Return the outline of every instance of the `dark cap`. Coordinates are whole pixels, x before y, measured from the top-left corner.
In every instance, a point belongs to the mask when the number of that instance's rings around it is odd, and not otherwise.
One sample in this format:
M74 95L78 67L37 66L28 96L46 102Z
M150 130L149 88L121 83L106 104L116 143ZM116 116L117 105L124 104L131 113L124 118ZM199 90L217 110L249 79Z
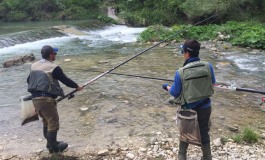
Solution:
M58 48L52 48L52 47L48 45L44 45L46 46L43 46L41 50L41 54L43 58L48 58L50 54L55 53L56 53L58 52Z

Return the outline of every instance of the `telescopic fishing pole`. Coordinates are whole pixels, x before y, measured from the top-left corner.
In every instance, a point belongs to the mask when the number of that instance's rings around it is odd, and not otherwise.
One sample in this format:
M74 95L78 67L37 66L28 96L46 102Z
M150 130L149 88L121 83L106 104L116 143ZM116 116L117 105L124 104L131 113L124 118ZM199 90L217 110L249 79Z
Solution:
M262 91L249 88L243 88L235 87L227 85L220 84L216 84L214 87L223 89L227 89L237 91L245 92L256 93L260 94L265 95L265 91Z
M216 14L203 20L195 24L184 29L180 30L174 34L165 39L154 45L149 48L148 48L132 57L116 66L113 68L97 76L86 83L82 86L83 88L87 86L89 84L93 82L107 74L118 68L126 63L139 56L155 47L165 42L173 37L174 37L180 33L187 30L193 26L199 25L200 24L212 18L217 16L219 14ZM64 96L57 99L57 103L58 102L68 97L68 99L69 99L74 97L74 93L78 91L76 89L72 91Z
M246 92L262 94L265 95L265 91L262 91L249 88L244 88L234 87L230 85L222 83L218 83L213 86L217 88L218 88L231 90L236 91ZM108 74L116 75L120 75L124 76L140 78L153 80L157 80L173 82L175 81L171 79L160 78L158 77L151 77L147 76L135 75L119 73L110 73ZM87 70L90 72L99 72L103 73L100 71Z

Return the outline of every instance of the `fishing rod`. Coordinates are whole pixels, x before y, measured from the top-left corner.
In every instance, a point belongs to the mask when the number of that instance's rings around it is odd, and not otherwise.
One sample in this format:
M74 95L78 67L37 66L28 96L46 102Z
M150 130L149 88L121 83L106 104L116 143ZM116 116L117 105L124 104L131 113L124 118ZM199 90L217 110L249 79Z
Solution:
M162 78L154 77L144 76L138 75L134 75L121 73L111 72L113 73L108 73L114 75L118 75L132 77L140 78L147 79L157 80L166 81L172 82L175 80ZM102 71L90 70L83 70L81 71L95 72L100 73L104 73Z
M218 84L214 85L214 87L223 89L227 89L237 91L245 92L256 93L260 94L265 95L265 91L262 91L249 88L242 88L226 85L221 84Z
M218 83L214 85L214 87L218 88L231 90L245 92L256 93L265 95L265 91L262 91L249 88L244 88L234 87L230 85L228 85L224 83ZM135 75L119 73L113 72L115 73L108 73L114 75L119 75L131 77L143 78L146 79L157 80L173 82L175 81L171 79L160 78L156 77L143 76L139 75ZM100 71L88 70L86 71L93 72L102 72Z
M178 31L174 34L165 39L154 45L149 48L148 48L132 57L125 61L112 68L109 70L108 70L92 79L87 82L82 86L83 88L87 86L89 84L95 81L100 78L116 69L130 61L146 52L159 45L162 43L163 43L182 32L187 30L193 26L199 25L200 24L212 18L217 16L219 14L216 14L203 20L199 22L184 29ZM57 101L58 102L68 97L68 99L70 99L74 97L74 93L78 91L76 89L67 94L62 97L58 98Z

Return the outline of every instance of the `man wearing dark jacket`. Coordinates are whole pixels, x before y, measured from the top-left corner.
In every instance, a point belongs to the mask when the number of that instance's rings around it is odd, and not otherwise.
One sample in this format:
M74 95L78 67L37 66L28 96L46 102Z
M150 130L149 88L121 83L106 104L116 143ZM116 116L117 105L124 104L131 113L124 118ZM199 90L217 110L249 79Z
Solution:
M64 96L63 90L60 86L59 81L71 88L75 88L78 91L82 90L82 87L78 85L72 80L65 75L62 70L59 66L53 63L56 57L58 49L53 47L46 45L43 46L41 51L42 59L32 64L30 73L27 79L28 85L28 91L32 94L32 98L33 104L38 114L42 119L43 123L43 135L47 140L47 144L46 146L50 153L56 153L64 151L68 146L68 144L64 142L57 142L57 132L59 129L59 117L57 109L57 105L56 98L59 96Z
M183 56L185 60L183 67L178 70L175 75L174 82L171 87L167 83L162 86L166 90L175 98L182 108L195 110L197 113L202 145L203 160L212 160L211 152L210 143L209 129L209 125L208 125L211 113L211 101L209 97L213 95L214 91L213 89L213 85L216 81L212 65L210 63L201 61L199 57L200 43L195 40L189 40L184 43L181 48ZM186 155L188 146L187 142L180 141L178 154L179 160L186 160Z

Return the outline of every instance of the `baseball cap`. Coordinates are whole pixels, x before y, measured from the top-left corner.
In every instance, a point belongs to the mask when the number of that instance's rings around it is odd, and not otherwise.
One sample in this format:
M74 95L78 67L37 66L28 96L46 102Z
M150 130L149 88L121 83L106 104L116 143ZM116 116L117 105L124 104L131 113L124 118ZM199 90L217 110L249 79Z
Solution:
M46 45L42 47L41 51L41 55L47 57L51 54L53 53L57 54L58 50L58 48L52 48L51 46L47 45Z

